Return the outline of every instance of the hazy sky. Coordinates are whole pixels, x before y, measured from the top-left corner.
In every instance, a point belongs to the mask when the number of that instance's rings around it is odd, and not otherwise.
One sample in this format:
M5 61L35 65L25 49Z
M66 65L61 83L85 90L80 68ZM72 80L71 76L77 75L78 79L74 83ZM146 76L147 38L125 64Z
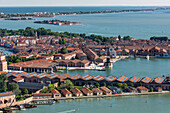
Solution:
M170 0L0 0L0 6L170 6Z

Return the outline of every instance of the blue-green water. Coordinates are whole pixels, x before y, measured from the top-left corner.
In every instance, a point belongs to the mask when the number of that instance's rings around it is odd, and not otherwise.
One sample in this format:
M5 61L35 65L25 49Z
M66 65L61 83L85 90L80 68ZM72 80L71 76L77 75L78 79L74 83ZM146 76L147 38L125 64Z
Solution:
M147 39L152 36L170 36L170 10L164 11L147 12L129 13L105 14L83 15L78 15L56 16L55 19L74 21L82 22L84 24L81 26L60 26L50 25L34 24L33 21L6 21L0 18L0 28L15 29L25 28L29 26L35 28L43 27L46 28L61 32L65 31L72 32L81 33L85 33L89 34L93 33L107 36L128 35L132 36L136 38L145 38ZM169 107L170 101L170 94L164 94L162 95L139 96L123 97L118 97L98 99L86 99L62 101L59 103L52 105L37 106L39 107L34 109L29 109L25 111L19 111L19 113L56 113L69 110L76 109L80 109L75 113L169 113L170 109ZM95 76L100 75L106 76L110 75L119 76L124 75L128 77L135 76L141 77L146 76L153 78L164 75L170 75L170 59L161 59L151 58L149 61L143 58L131 58L125 60L116 62L111 69L107 69L106 71L82 70L70 71L64 71L72 75L79 74L83 75L90 74ZM85 11L108 10L134 9L149 8L147 7L56 7L23 7L19 7L7 8L1 7L0 12L8 13L45 12L56 12L79 11ZM55 18L37 18L37 20L51 19Z
M83 26L60 26L50 25L38 24L32 23L35 21L12 21L0 19L0 28L15 29L25 28L29 26L35 28L43 27L46 28L50 29L53 31L65 32L64 31L80 33L93 34L101 35L106 36L117 36L120 34L121 36L125 36L129 35L133 37L138 39L141 38L148 39L152 36L170 36L170 31L169 33L170 25L170 10L158 10L160 11L148 12L140 12L124 13L108 14L78 15L73 15L57 16L54 18L37 18L37 20L49 20L53 19L66 20L73 21L82 22ZM25 12L38 12L43 11L41 12L48 11L60 12L69 11L88 11L93 10L91 11L98 10L113 10L130 9L137 8L135 7L96 7L98 8L86 7L81 8L75 7L68 9L71 7L62 8L64 7L60 7L54 8L56 7L48 8L44 7L32 8L25 8L21 7L23 8L0 8L0 12L5 12L9 13L14 11L18 12L20 11L24 13ZM137 9L142 9L141 7Z
M150 58L150 60L148 60L144 58L130 58L128 59L127 59L114 63L112 68L105 70L107 71L83 70L76 70L64 71L65 74L66 72L72 75L80 74L81 75L85 75L90 74L94 76L100 75L107 76L111 75L119 77L118 76L124 75L128 77L136 76L141 78L145 76L147 76L151 78L160 77L162 77L162 75L170 75L170 59L166 59ZM64 73L59 73L62 74Z
M170 109L169 105L170 103L170 95L168 94L165 94L161 95L152 95L148 96L146 95L142 96L138 96L120 97L115 97L91 99L83 99L73 100L61 101L61 103L53 104L55 105L37 106L39 107L35 109L31 109L24 111L20 111L19 113L43 113L58 113L75 109L77 109L79 110L75 113L169 113Z

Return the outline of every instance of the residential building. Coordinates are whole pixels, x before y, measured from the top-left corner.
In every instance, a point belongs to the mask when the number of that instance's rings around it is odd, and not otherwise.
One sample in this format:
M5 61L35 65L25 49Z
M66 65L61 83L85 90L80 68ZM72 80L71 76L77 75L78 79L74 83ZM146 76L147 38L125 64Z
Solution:
M146 87L142 86L138 86L137 89L139 92L140 93L148 93L148 89Z
M94 95L100 96L104 94L103 93L100 89L96 88L93 88L92 90Z
M82 92L87 96L93 96L93 93L90 89L86 88L82 88Z
M72 94L68 89L64 88L66 89L62 89L61 92L65 97L72 97Z
M103 91L103 94L108 95L112 95L112 91L106 87L102 86L104 87L100 87L100 90Z
M58 90L54 89L52 90L51 91L53 98L60 98L61 96L60 92Z
M76 88L72 88L71 90L74 96L79 97L83 96L83 94L80 90Z

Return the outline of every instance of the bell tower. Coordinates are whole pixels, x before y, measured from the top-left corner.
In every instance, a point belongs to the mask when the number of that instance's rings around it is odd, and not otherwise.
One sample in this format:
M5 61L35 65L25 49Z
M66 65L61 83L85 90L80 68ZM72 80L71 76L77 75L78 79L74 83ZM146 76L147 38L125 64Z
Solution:
M107 53L107 58L105 63L104 64L105 67L112 67L112 62L110 60L110 54L109 47L106 47Z
M5 56L0 56L0 71L6 71L7 69L7 62L5 58Z

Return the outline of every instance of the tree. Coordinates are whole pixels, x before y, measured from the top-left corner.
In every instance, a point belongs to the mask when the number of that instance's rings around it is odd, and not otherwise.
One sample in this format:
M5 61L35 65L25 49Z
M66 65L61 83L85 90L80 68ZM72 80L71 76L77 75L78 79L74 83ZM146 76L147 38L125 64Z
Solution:
M68 79L64 81L65 83L65 87L69 89L72 89L74 87L73 83L69 80Z
M108 88L112 87L108 85L107 88Z
M150 90L150 92L153 92L153 87L151 87Z
M8 78L7 78L6 74L2 73L0 76L0 92L6 92L7 90L7 83L6 82Z
M124 35L123 40L130 40L132 38L129 36L125 36Z
M140 86L142 86L142 82L140 82Z
M106 83L104 81L103 86L106 86Z
M61 50L61 53L64 54L68 53L67 49L63 47Z
M134 84L132 83L129 84L131 85L129 86L134 87Z
M62 44L62 40L60 38L59 43L60 44Z
M23 90L23 94L28 94L28 90L26 88Z
M96 87L99 88L100 86L100 84L98 83L96 83Z
M9 83L8 86L8 90L11 91L12 91L17 95L21 94L21 90L19 90L19 85L16 83Z
M117 83L117 87L119 87L119 88L123 87L123 84L121 83Z
M63 38L62 40L62 44L66 44L66 42Z
M126 88L127 86L127 84L125 83L123 83L123 87Z

